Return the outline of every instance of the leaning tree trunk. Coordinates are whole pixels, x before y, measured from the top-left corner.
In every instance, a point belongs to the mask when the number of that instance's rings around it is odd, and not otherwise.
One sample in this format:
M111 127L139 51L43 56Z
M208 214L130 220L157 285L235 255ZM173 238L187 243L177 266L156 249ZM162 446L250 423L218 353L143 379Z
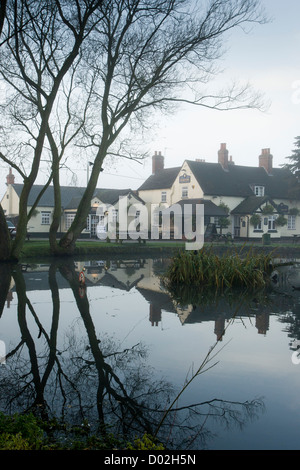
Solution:
M96 187L102 164L106 152L100 152L95 160L91 174L91 176L86 189L82 198L79 204L76 215L73 222L71 226L67 232L61 239L59 244L64 253L62 254L73 254L75 250L76 242L80 235L82 231L86 226L87 217L90 211L91 203L92 198Z

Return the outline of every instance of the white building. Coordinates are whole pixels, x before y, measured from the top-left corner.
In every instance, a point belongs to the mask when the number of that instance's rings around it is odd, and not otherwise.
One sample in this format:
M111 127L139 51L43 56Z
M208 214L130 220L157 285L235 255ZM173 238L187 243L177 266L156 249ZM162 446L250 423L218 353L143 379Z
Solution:
M294 175L284 168L273 168L272 162L273 158L269 149L263 149L258 159L258 167L236 165L228 155L226 144L222 143L218 153L218 159L216 163L209 163L202 160L185 160L181 167L171 168L164 168L164 158L160 152L154 152L152 174L140 187L138 193L148 207L152 204L158 204L162 207L167 207L183 202L204 203L205 223L214 222L218 225L218 218L223 216L218 212L222 206L229 209L230 224L227 230L231 233L232 237L240 239L256 239L267 233L273 238L292 237L300 234L300 201L293 191L298 183Z

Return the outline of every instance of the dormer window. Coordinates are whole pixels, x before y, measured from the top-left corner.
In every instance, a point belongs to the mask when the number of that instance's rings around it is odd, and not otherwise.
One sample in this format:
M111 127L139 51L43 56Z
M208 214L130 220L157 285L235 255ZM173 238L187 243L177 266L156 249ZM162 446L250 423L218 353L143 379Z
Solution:
M265 196L264 195L264 190L265 190L264 186L254 186L254 194L259 197Z

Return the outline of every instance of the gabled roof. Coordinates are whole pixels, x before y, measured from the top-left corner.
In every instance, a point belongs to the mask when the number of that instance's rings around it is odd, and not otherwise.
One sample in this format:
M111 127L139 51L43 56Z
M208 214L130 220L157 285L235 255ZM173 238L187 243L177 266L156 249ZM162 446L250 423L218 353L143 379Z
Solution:
M254 196L250 196L245 199L237 206L230 212L233 214L252 214L259 209L259 208L262 204L267 203L271 204L276 209L278 208L277 207L273 200L267 196L261 197Z
M80 201L86 188L84 187L80 187L60 186L62 206L65 209L77 209ZM130 189L108 189L96 188L93 197L98 197L102 203L114 205L118 200L119 196L131 195L144 204L144 201L140 198ZM40 200L37 206L50 207L54 207L54 195L53 186L49 186L45 191ZM28 206L32 206L36 200L36 199L45 186L42 185L34 185L30 192L28 200ZM13 187L18 195L19 197L23 188L23 184L14 184Z
M161 170L156 174L151 175L139 188L138 191L148 190L163 189L167 189L171 188L181 168L182 167L175 167Z
M82 197L85 190L83 187L79 187L61 186L61 196L62 206L65 207L69 204L72 199L77 199L78 197ZM49 186L45 191L40 200L38 206L50 207L54 207L54 195L53 186ZM30 191L28 202L28 206L31 206L35 203L36 199L45 186L43 185L33 185ZM23 188L23 184L12 184L13 187L18 195L20 196Z
M295 179L291 172L283 168L273 168L270 176L263 167L253 167L230 164L228 166L228 170L224 170L222 166L218 163L194 162L196 161L186 160L189 166L203 191L205 195L228 196L238 196L242 197L253 196L253 186L265 186L265 194L273 198L289 198L289 190L291 183Z
M215 163L201 162L186 160L189 166L205 195L228 196L234 196L245 197L253 195L253 187L258 185L265 186L265 194L273 198L281 198L285 199L289 198L289 190L291 183L295 178L290 171L283 168L274 168L271 175L267 173L265 169L261 167L256 167L242 166L228 163L228 170L224 170L220 163Z
M135 192L130 189L96 189L94 195L94 197L98 197L101 201L102 203L114 205L119 199L119 197L125 196L132 197L136 198L139 201L144 204L144 202Z
M272 168L272 174L268 174L263 167L254 167L237 165L230 163L225 171L220 163L214 163L186 160L199 185L203 191L204 195L217 196L248 197L254 194L253 190L254 186L264 186L265 190L265 194L272 198L287 199L291 198L291 183L295 183L295 176L289 171L284 168ZM140 186L139 191L171 188L182 167L175 167L161 170L156 174L152 175Z

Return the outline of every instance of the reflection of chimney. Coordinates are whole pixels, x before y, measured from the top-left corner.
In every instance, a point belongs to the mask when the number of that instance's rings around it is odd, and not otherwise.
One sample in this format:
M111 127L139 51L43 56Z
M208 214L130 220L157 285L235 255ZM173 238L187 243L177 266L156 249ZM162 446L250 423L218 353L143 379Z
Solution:
M9 172L9 173L6 178L7 180L7 184L14 184L15 178L13 174L12 175L12 170L10 167Z
M218 152L218 163L220 163L222 165L223 169L228 169L228 151L226 148L226 143L221 143L221 146L219 151Z
M12 291L9 291L7 295L7 299L6 297L7 303L7 308L10 308L10 304L13 299L13 296Z
M224 318L220 318L216 320L215 323L214 333L216 334L217 340L218 341L222 341L222 338L225 332L225 320Z
M270 153L270 148L266 148L261 150L263 151L259 157L259 167L263 167L269 175L270 174L272 173L272 163L273 157Z
M269 314L267 313L263 313L256 316L256 320L255 325L258 331L258 334L262 334L266 335L266 334L269 329Z
M150 320L152 326L158 326L158 324L161 320L161 308L152 304L150 304L149 320Z
M153 175L164 169L164 158L161 154L161 152L157 153L157 151L155 151L155 153L152 158L152 173Z

